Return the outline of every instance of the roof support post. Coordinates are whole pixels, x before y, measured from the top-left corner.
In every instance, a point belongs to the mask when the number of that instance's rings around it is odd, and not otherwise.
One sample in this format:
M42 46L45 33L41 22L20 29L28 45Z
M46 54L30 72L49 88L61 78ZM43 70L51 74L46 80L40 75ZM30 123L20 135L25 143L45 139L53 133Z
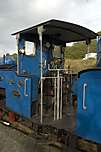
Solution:
M17 35L16 33L16 44L17 56L17 74L21 73L20 72L20 68L19 65L20 67L19 62L19 50L18 45L20 36L19 32Z
M41 76L40 80L41 78L41 102L40 100L41 104L41 117L40 121L42 125L43 121L43 60L42 55L43 57L42 52L42 43L43 45L42 40L42 34L44 31L43 26L40 26L36 29L38 30L40 45L40 65L41 63L40 67L41 69L40 70Z

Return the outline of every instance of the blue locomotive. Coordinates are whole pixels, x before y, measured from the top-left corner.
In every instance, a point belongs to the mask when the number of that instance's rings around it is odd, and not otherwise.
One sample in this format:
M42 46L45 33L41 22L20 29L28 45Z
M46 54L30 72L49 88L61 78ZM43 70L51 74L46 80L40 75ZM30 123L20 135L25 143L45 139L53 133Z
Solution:
M99 143L101 143L101 123L100 119L101 113L100 107L101 105L101 94L100 90L101 76L101 38L99 35L97 38L97 48L96 46L97 58L96 67L92 69L88 69L86 70L80 71L78 75L79 75L77 82L75 84L75 91L74 91L77 96L77 105L78 103L76 122L76 134L79 136L92 141Z
M49 93L50 98L56 99L55 106L57 114L57 118L61 118L62 102L62 95L63 87L60 81L66 71L64 67L64 48L66 45L66 43L82 41L90 42L91 39L95 39L97 36L97 34L90 30L81 26L75 24L62 21L54 20L50 20L45 22L18 32L17 32L12 35L16 35L18 52L17 59L17 64L11 59L4 56L4 57L0 66L0 89L4 91L4 105L8 110L18 114L26 118L31 118L35 111L35 106L39 99L40 102L41 110L42 115L43 94L44 94L43 90L47 90L47 87L43 88L43 81L50 78L56 80L55 89L52 95L51 92L51 86ZM73 88L73 92L77 97L77 105L78 103L76 122L77 120L75 132L78 136L101 143L101 133L100 135L101 127L101 122L100 120L101 112L100 108L101 102L100 84L101 80L101 68L100 70L101 62L101 38L98 36L97 43L97 65L95 69L85 70L80 72L78 79L74 81ZM32 42L35 47L35 54L26 55L26 41ZM58 52L59 53L55 54L55 46L59 46ZM47 84L48 86L48 79L46 82ZM55 90L57 92L55 95ZM55 61L58 60L58 62ZM68 75L68 69L67 72Z

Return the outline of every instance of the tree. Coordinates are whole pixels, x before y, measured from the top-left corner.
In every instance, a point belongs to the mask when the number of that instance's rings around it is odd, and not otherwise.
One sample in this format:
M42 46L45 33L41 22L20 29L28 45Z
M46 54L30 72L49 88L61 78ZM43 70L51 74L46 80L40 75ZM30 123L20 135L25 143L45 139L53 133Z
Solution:
M88 52L88 48L85 42L83 41L84 42L79 42L75 43L71 46L67 46L65 49L65 56L66 58L75 59L80 59L84 58L86 53ZM96 52L96 40L92 40L90 45L89 48L89 52Z
M17 54L15 53L11 55L14 60L17 61Z

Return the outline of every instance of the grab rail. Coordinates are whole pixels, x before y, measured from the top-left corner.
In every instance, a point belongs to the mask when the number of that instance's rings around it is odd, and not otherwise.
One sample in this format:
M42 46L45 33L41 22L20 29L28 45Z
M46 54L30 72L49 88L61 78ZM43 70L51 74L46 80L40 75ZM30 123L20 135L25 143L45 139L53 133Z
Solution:
M87 110L86 101L86 91L87 83L84 83L83 88L83 110Z
M27 96L28 96L27 89L27 84L28 78L26 78L24 84L24 95Z

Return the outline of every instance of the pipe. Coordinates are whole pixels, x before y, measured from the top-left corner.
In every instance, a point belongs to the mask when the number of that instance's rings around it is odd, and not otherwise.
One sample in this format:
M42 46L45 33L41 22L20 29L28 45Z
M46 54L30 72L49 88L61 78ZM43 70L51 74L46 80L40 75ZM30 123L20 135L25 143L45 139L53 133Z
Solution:
M72 79L72 70L69 69L52 69L50 68L50 65L48 65L48 69L49 71L57 71L57 120L59 120L61 118L62 119L62 82L61 82L61 99L60 99L60 79L62 79L63 77L60 77L59 73L60 71L68 71L69 76L71 74L71 76L70 79ZM62 81L62 80L61 80ZM71 81L71 80L70 81Z
M60 115L59 117L60 109L60 104L59 100L60 90L60 83L59 70L57 70L57 120L59 120Z
M53 79L51 78L55 79L58 77L43 77L43 79Z
M51 71L70 71L68 72L72 71L71 72L73 71L69 69L70 70L66 69L51 69L49 63L48 66L48 70Z
M41 67L41 120L40 120L42 124L43 122L43 79L42 78L43 74L43 70L42 67L43 69L42 62L42 33L40 36L40 53Z
M41 118L40 121L42 125L43 122L43 63L42 59L43 61L42 54L42 36L43 30L44 32L43 26L39 26L38 29L39 38L40 44L40 56L41 70L40 68L41 76Z
M54 80L54 120L56 120L56 77Z
M60 119L62 119L62 109L63 105L62 98L62 77L60 83L61 81L61 93L60 106Z
M72 86L72 73L70 73L70 112L74 111L73 110L73 105L72 107L73 103L71 102L73 102L72 95L73 97L72 92L72 88L71 90Z
M5 53L3 56L3 64L5 64Z

